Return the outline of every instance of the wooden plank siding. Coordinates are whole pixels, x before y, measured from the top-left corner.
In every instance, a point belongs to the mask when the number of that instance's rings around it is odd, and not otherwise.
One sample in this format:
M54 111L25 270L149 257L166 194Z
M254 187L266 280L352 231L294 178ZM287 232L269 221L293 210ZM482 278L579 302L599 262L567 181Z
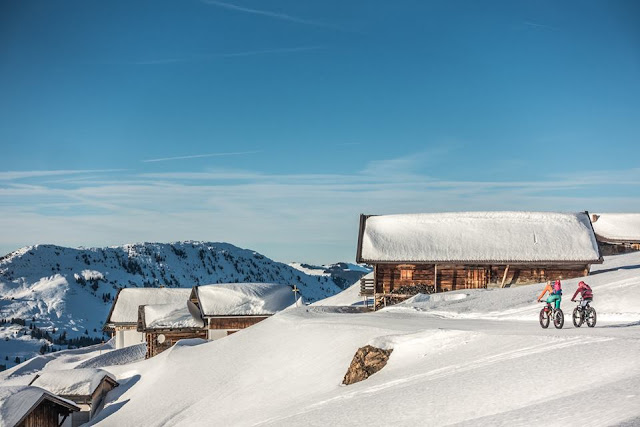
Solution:
M198 330L169 330L165 331L159 330L151 332L146 330L147 350L146 358L152 357L172 347L177 341L181 339L198 338L207 339L207 333L206 329L202 329ZM160 334L165 335L165 340L162 344L158 343L157 339Z
M269 317L270 316L230 316L226 317L214 317L208 318L208 329L221 329L232 330L243 329L251 326Z
M59 424L59 417L64 417L70 415L70 411L66 408L48 400L43 400L37 407L32 410L28 416L17 425L19 427L57 427Z
M422 285L433 287L437 292L464 289L471 289L486 288L489 283L500 283L503 278L507 265L457 265L437 264L437 284L434 280L436 276L435 264L375 264L375 287L376 293L390 293L400 288ZM535 266L529 265L510 265L505 278L505 285L545 282L547 280L566 279L584 276L588 274L588 265Z

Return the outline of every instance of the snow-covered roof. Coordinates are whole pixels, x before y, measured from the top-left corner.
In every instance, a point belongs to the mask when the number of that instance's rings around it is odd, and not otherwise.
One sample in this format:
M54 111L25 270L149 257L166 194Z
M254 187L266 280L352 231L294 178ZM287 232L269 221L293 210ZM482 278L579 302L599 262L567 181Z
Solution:
M257 315L270 315L283 310L295 304L295 296L290 286L270 283L229 283L225 284L214 284L194 287L199 303L202 316Z
M47 391L41 388L32 386L0 386L0 427L12 427L17 425L43 400L49 400L65 407L72 411L79 411L80 409L72 402L54 395Z
M176 304L181 303L186 304L192 289L186 288L124 288L119 291L107 320L107 324L114 323L136 324L138 319L138 309L140 305L163 304Z
M50 370L42 371L37 378L33 381L31 385L40 387L54 394L64 396L91 396L105 378L117 384L114 377L109 373L101 369L91 368L82 368L78 369Z
M640 213L605 213L601 214L595 214L595 221L593 221L593 227L596 234L600 240L612 242L640 242Z
M406 214L362 217L358 251L358 262L475 262L479 263L500 262L600 262L600 255L589 217L586 213L513 212L462 212L456 213Z
M144 306L144 329L167 329L190 328L201 328L205 325L202 320L193 317L188 309L186 300L184 302L176 304L168 304L148 305Z

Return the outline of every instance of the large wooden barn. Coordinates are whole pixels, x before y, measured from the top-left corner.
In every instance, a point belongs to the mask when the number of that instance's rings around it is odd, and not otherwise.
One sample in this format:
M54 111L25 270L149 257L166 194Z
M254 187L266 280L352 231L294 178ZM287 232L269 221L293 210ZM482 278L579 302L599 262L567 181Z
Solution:
M0 386L0 425L11 427L71 427L71 420L69 416L80 409L72 402L55 395L39 387L29 386Z
M207 339L207 331L204 327L204 323L198 313L195 318L189 311L186 298L183 302L173 304L143 305L139 307L138 316L138 331L144 333L147 346L146 358L152 357L172 347L177 341L182 339L197 338Z
M208 332L207 338L213 340L225 337L240 330L253 325L297 303L295 295L291 286L268 283L224 283L193 287L189 303L193 307L189 310L195 313L203 320Z
M104 406L106 394L119 385L111 374L101 369L93 368L76 368L78 369L55 370L43 371L34 378L29 385L39 387L49 392L74 403L78 406L79 410L71 415L71 427L79 426L90 421Z
M143 332L138 331L138 314L139 306L143 305L162 304L186 304L192 289L186 288L124 288L119 290L117 294L106 321L103 330L115 334L116 342L116 349L138 344L145 342L146 336Z
M640 250L640 213L603 213L601 214L592 214L591 217L596 237L603 255L612 255L630 252Z
M363 282L362 295L374 296L377 305L397 302L417 293L429 293L463 289L484 288L491 283L503 286L585 276L589 273L590 266L602 260L588 213L502 212L466 212L456 213L412 214L374 216L361 214L356 261L374 266L374 276L370 283Z

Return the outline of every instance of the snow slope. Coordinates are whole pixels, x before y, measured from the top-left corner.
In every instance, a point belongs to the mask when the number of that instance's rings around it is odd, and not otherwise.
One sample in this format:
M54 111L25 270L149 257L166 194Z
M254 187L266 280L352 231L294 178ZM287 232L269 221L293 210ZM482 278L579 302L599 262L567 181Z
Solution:
M254 251L239 248L230 244L188 241L168 244L154 243L131 244L105 248L74 249L50 245L37 245L23 248L0 258L0 319L20 318L28 321L25 327L13 324L0 324L0 363L13 367L15 356L21 359L33 357L43 345L52 345L45 339L31 339L29 328L31 324L50 333L57 339L64 330L68 338L103 338L102 327L118 289L122 287L146 287L189 288L195 285L215 283L252 282L268 282L298 286L305 301L316 301L339 292L343 289L335 283L332 274L319 276L306 274L285 264L274 261ZM63 343L55 348L67 348Z
M286 310L254 326L215 342L189 341L148 360L128 365L107 368L122 385L109 394L107 404L94 423L107 426L168 425L258 425L262 426L387 425L583 425L587 419L590 426L640 423L640 303L640 253L608 258L598 274L588 277L596 297L594 305L603 315L596 328L574 328L569 322L563 330L541 329L537 322L536 286L472 293L445 294L438 300L421 301L373 313L345 313L343 307L315 306ZM347 387L340 384L356 350L367 344L394 349L385 368L364 381Z

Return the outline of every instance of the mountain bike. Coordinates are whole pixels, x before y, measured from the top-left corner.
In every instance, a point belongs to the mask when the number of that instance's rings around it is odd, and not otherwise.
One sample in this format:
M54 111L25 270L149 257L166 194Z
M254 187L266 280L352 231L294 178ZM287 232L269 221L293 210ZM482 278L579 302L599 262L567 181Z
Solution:
M562 309L554 309L549 302L543 301L539 301L547 304L541 310L539 316L539 320L541 327L546 329L549 325L551 319L553 319L553 323L556 329L560 329L564 326L564 315Z
M591 301L587 301L587 303L583 308L581 304L583 300L579 300L578 305L574 308L572 317L574 326L580 328L585 321L588 327L593 327L596 325L597 317L596 310L590 306Z

